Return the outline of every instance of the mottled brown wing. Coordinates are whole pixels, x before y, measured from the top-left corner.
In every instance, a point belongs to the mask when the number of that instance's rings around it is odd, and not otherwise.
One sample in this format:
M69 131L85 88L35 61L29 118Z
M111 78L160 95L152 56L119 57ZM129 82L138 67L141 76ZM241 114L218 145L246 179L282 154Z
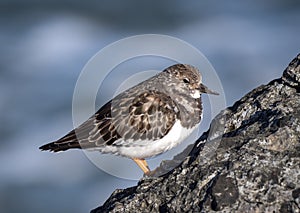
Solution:
M134 141L143 140L156 140L161 138L167 134L175 123L179 116L179 111L174 101L167 95L163 93L156 91L151 90L142 93L132 100L120 100L122 101L112 105L118 107L121 105L127 106L126 110L122 109L116 114L112 113L113 117L112 119L115 126L118 134L122 137L123 141L119 141L113 144L118 145L120 144L125 145L130 142Z
M50 150L55 152L62 151L72 148L95 148L103 146L114 145L116 146L130 144L134 140L156 140L161 138L168 133L179 116L179 112L177 106L171 98L165 94L155 91L148 91L138 95L136 98L122 96L118 96L114 99L103 106L94 115L81 125L57 141L45 145L39 148L45 150Z
M95 114L82 124L78 127L71 131L66 135L58 140L47 144L40 147L41 150L48 150L56 152L63 151L74 148L92 148L98 145L103 144L107 144L105 143L112 144L116 140L120 139L120 137L115 130L111 124L111 101L100 108Z

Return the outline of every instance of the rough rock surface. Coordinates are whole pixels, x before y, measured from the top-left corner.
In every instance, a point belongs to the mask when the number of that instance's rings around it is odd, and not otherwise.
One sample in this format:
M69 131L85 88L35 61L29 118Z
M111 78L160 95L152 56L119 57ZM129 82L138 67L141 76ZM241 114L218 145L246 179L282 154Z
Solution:
M224 110L212 121L210 130L205 133L196 141L190 154L178 167L162 177L141 179L137 186L121 190L116 190L102 206L92 210L93 213L104 212L211 212L215 211L232 212L300 212L300 53L289 65L284 72L282 78L276 79L265 85L256 88L232 106Z

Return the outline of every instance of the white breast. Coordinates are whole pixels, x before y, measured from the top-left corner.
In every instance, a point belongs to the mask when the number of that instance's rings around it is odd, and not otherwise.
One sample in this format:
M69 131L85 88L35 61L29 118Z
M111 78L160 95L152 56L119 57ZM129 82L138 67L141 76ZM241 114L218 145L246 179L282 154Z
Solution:
M179 120L177 120L174 125L168 133L168 134L161 139L153 141L144 140L142 141L131 141L125 146L106 146L101 148L100 151L106 153L112 153L124 156L131 158L138 158L142 159L154 156L164 152L174 147L180 143L192 133L194 129L195 129L199 126L197 125L194 127L189 129L185 128L181 125Z

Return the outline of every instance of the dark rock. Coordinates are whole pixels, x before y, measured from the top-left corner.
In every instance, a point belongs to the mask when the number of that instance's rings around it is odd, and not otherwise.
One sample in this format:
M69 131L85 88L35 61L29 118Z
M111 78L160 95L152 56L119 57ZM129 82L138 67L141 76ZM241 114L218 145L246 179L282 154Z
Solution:
M285 82L286 83L291 86L296 88L298 91L300 87L300 53L289 65L284 72L282 78Z
M292 195L294 199L300 199L300 188L298 188L292 191Z
M93 213L100 212L211 212L215 211L230 212L300 212L300 107L300 54L289 65L284 72L282 78L271 81L269 84L258 87L246 95L232 106L222 111L211 123L210 130L206 132L196 141L192 150L187 158L179 166L162 177L141 179L137 186L122 190L116 190L103 205L92 211Z

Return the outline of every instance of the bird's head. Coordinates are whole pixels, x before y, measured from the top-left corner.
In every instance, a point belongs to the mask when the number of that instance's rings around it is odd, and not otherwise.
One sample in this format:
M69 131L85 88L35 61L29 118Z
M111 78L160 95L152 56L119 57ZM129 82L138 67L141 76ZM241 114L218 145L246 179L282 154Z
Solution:
M197 99L201 97L201 93L213 94L214 95L219 95L218 93L210 89L202 83L202 77L198 69L197 68L190 65L184 64L175 64L175 65L168 67L166 70L174 81L184 93L188 92L193 98Z

